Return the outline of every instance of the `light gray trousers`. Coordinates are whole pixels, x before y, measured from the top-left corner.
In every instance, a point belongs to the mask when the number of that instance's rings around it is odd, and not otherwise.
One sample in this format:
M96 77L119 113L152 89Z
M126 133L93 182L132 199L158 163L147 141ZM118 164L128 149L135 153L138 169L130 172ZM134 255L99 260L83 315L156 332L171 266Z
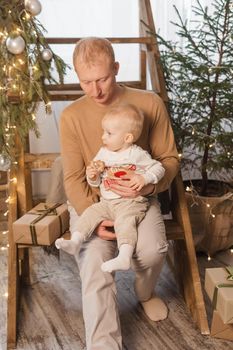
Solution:
M115 241L105 241L94 235L89 241L84 243L80 252L76 259L80 272L82 283L82 292L83 312L86 334L86 340L87 350L122 350L122 345L121 332L116 297L116 288L113 274L103 272L100 267L103 262L113 258L116 254L116 250L117 246ZM138 227L138 240L135 253L133 259L132 266L136 273L135 284L135 292L139 301L146 301L152 296L155 285L163 265L168 247L163 220L158 202L154 199L150 199L151 205L147 212L145 217ZM70 226L71 234L75 231L75 227L78 220L78 216L72 206L68 205L70 216Z

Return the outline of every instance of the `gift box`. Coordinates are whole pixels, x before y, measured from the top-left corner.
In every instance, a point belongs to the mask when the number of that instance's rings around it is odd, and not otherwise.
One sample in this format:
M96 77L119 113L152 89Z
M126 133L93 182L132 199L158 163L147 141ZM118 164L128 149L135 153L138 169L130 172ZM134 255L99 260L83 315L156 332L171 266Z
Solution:
M222 320L224 324L229 324L233 323L233 267L215 268L207 268L205 274L205 289L209 297L212 302L213 308L217 310L219 315Z
M69 228L69 215L68 210L66 204L56 204L40 203L35 207L13 223L13 234L15 243L35 245L50 245L59 237Z
M233 324L224 324L218 312L219 311L214 310L213 315L211 327L211 336L228 340L233 340Z

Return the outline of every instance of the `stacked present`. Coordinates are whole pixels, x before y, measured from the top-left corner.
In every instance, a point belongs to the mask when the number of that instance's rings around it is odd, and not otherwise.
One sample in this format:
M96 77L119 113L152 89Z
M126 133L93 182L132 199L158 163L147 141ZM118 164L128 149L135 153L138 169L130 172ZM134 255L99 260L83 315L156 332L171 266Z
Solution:
M66 204L56 204L40 203L35 207L13 223L13 231L14 239L15 243L35 245L50 245L59 237L69 228L69 215L68 210Z
M211 328L211 335L215 337L224 339L233 340L233 266L229 266L222 268L207 268L205 276L205 289L212 303L214 310L212 323Z

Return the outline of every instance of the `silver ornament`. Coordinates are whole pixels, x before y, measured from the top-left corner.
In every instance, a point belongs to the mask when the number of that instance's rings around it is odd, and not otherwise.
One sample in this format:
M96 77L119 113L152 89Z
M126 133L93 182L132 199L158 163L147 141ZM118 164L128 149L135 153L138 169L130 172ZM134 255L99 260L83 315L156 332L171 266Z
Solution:
M7 38L6 43L7 50L13 54L19 54L23 52L25 48L25 43L24 39L20 36L18 36L13 38L9 37Z
M5 155L1 154L0 154L0 171L5 171L9 170L11 163L10 159Z
M49 49L44 49L42 52L42 56L43 60L48 61L52 59L53 55L52 51Z
M41 11L42 10L42 6L40 2L37 0L25 0L25 9L30 12L31 15L34 16L38 15Z

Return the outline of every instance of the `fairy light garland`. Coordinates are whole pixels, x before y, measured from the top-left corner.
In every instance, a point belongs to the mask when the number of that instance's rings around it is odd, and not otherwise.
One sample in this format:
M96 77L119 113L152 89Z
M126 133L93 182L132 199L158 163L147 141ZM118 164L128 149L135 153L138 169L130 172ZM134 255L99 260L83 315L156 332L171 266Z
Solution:
M213 210L216 206L217 205L213 205L211 208L211 204L207 202L207 204L198 193L192 183L192 180L190 186L186 186L185 191L191 194L192 200L193 201L191 205L189 206L199 205L199 204L196 200L197 197L198 199L198 201L202 204L208 208L209 212L209 217L213 217L211 218L215 220L216 216L213 211ZM210 254L208 252L207 256L207 260L210 261L212 258ZM233 200L233 193L229 193L228 198L232 198ZM233 246L229 248L230 253L232 253L233 255Z
M0 127L0 157L9 158L13 166L16 165L17 151L14 146L15 142L15 130L23 143L31 129L39 137L38 127L35 116L39 100L45 104L46 114L51 112L51 103L48 90L43 79L44 76L48 82L57 84L64 83L64 77L67 66L61 58L54 53L46 43L43 33L45 30L36 17L41 12L42 8L39 0L11 0L13 1L0 3L0 10L3 22L8 24L0 27L0 63L2 67L0 75L0 96L2 111ZM58 73L58 79L55 79L52 74L52 66L54 66L53 70Z

